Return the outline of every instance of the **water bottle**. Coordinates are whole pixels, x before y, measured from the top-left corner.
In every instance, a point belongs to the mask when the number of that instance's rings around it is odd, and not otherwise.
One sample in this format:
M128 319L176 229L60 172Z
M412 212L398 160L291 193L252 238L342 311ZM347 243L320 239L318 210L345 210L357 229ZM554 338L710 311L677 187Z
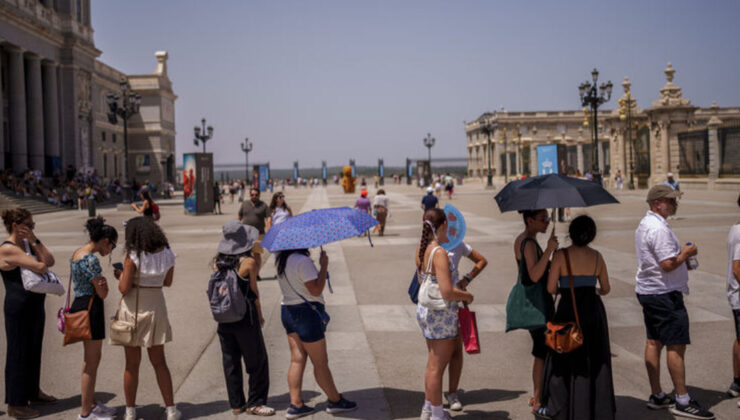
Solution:
M687 261L687 265L689 270L693 270L697 269L699 265L698 260L696 256L690 256ZM687 244L688 246L693 245L691 244L693 243L689 242Z

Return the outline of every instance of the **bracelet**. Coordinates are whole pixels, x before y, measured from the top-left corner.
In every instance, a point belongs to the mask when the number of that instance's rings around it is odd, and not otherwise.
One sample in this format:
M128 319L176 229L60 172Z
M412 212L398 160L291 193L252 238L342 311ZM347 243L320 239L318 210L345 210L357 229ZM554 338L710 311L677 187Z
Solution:
M469 285L472 281L472 276L471 278L470 274L467 274L463 276L463 279L467 281L467 282Z

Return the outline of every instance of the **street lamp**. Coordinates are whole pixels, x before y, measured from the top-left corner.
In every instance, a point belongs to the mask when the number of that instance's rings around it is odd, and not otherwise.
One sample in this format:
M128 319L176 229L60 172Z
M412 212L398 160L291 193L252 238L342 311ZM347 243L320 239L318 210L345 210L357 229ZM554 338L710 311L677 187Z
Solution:
M423 142L424 146L428 148L428 159L429 163L430 173L431 175L431 148L435 145L436 139L432 137L430 133L429 132L425 138L423 138Z
M591 108L593 116L593 139L592 162L592 171L594 181L601 183L601 177L600 168L598 168L598 156L597 152L598 146L598 107L609 100L611 96L613 86L611 81L604 83L597 87L599 71L595 68L591 73L593 83L587 81L580 84L578 89L582 104L582 106Z
M481 132L487 135L487 178L487 188L493 188L492 177L492 164L491 159L492 149L491 136L494 131L499 125L495 122L491 123L486 119L492 115L490 113L486 113L481 117L480 122L480 126Z
M124 174L124 184L126 184L129 176L128 165L129 161L128 150L128 133L127 131L128 121L131 117L139 112L141 100L141 96L132 91L126 79L121 79L119 84L121 89L121 95L110 93L107 94L107 102L109 110L107 115L108 121L112 124L116 124L119 117L123 120L123 125L124 131L123 135L124 139L124 158L125 162L123 166Z
M632 108L636 106L636 101L631 96L630 88L631 84L628 78L625 77L625 79L622 84L625 91L625 96L618 101L619 105L620 120L625 121L626 123L626 141L629 146L629 172L630 177L629 182L629 189L635 189L634 178L635 165L634 146L634 139L632 135L633 128L632 113ZM636 126L638 122L634 121L634 126Z
M245 137L245 141L241 143L241 149L245 154L246 161L245 172L245 180L248 185L249 183L249 173L248 156L249 152L251 152L253 148L253 143L249 141L248 137Z
M517 162L518 166L517 175L520 176L524 173L523 160L523 149L521 141L521 128L520 123L517 123L515 130L516 139L512 140L516 143L518 157Z
M206 153L206 142L213 137L213 127L209 125L206 128L206 119L202 118L201 122L202 124L202 128L197 126L194 127L194 144L198 147L199 141L202 143L203 149L203 153Z

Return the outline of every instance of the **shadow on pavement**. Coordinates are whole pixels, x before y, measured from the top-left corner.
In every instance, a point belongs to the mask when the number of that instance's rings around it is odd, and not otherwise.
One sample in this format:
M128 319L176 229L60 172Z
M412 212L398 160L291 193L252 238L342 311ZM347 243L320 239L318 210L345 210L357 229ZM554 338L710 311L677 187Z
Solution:
M388 388L383 388L383 391L392 413L392 418L403 418L418 417L424 401L424 393L421 391L413 391L404 389ZM478 390L465 391L461 396L461 400L465 405L480 404L516 399L521 395L526 393L526 391L517 391L497 389L476 389ZM498 411L488 412L472 410L457 414L453 417L464 419L482 419L487 418L506 419L510 418L510 414L505 411Z
M184 402L180 403L177 403L178 408L183 414L183 418L192 419L203 417L207 417L216 414L223 414L225 417L232 416L230 404L225 400L218 400L220 401L215 401L204 403L193 404Z
M33 406L31 407L39 411L42 416L50 415L70 410L81 407L81 396L79 394L62 399L59 399L56 404L50 405ZM95 395L96 399L104 404L113 399L117 395L104 392L96 392ZM4 413L0 413L1 416Z

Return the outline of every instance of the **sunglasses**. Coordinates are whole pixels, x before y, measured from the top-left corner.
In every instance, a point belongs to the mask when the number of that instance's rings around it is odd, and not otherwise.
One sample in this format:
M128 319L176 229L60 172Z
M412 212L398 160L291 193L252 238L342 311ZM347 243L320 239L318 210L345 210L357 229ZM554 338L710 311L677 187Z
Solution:
M34 223L36 222L32 222L28 223L20 223L17 225L24 225L30 229L32 230L35 229L36 224Z

